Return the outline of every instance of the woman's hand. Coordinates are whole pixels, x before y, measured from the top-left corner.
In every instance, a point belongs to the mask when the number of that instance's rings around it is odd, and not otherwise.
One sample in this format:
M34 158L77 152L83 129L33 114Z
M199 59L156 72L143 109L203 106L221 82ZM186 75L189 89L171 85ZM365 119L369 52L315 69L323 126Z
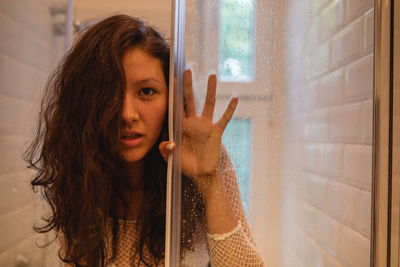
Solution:
M209 76L208 82L206 98L202 113L201 115L196 114L195 102L192 84L192 74L190 70L186 70L184 74L185 117L183 121L182 162L181 163L183 174L191 178L203 194L207 184L216 177L217 166L220 153L222 135L236 108L238 101L237 97L233 98L230 102L222 117L215 123L213 123L213 116L215 107L216 85L216 75ZM172 152L174 146L169 142L162 142L160 145L160 151L164 158L167 158L168 154Z

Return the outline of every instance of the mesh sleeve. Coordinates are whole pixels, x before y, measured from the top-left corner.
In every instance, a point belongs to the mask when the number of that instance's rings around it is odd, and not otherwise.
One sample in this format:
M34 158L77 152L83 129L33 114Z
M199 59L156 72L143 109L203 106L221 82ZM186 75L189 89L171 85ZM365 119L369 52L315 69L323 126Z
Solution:
M237 226L229 233L214 235L208 234L208 238L210 253L210 258L212 265L217 267L230 266L264 266L263 260L260 254L257 250L253 239L250 230L244 211L240 196L238 183L233 166L230 160L227 152L224 147L222 147L220 159L219 158L218 174L222 179L225 193L230 202L233 213L238 222Z
M247 235L244 231L240 223L229 233L218 235L212 235L208 234L208 240L209 244L211 265L221 267L225 266L229 267L234 266L264 266L263 261L261 257L257 251L253 243L249 239Z

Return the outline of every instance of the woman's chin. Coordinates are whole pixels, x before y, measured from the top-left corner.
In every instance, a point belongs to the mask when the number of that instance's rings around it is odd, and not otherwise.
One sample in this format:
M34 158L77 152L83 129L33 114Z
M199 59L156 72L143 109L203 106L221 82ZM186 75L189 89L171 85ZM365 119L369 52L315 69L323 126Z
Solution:
M122 160L127 163L133 163L141 161L144 158L145 154L139 153L122 153L121 156Z

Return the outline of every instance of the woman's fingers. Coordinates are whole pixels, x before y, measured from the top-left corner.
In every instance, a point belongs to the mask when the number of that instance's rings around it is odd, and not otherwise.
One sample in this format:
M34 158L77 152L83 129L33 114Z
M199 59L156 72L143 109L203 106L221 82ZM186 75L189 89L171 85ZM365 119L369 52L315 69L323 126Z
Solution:
M206 98L203 110L202 115L203 116L211 120L212 120L214 112L215 106L216 86L217 81L216 76L217 75L210 75L208 81L207 91Z
M176 146L174 142L166 141L164 141L160 143L159 148L160 153L166 162L167 160L168 162L168 156L174 151L175 147Z
M193 89L192 84L192 73L190 69L184 72L183 80L184 88L184 103L186 114L187 117L196 115L196 111L195 104Z
M234 112L237 106L238 102L238 98L237 97L233 97L235 98L232 98L228 106L223 115L216 124L221 134L222 134L231 118L232 118Z

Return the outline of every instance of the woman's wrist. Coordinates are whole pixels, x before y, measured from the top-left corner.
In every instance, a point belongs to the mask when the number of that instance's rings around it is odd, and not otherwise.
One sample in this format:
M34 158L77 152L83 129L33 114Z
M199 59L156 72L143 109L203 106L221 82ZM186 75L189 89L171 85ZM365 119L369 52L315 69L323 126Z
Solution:
M192 179L203 198L203 201L206 202L212 194L214 194L223 190L223 186L221 181L216 172L211 174L197 177L193 178Z
M233 213L232 206L229 199L226 195L222 179L215 172L215 174L197 178L195 183L198 189L202 196L204 202L206 213L207 226L209 234L220 234L227 233L231 231L237 226L237 221Z

